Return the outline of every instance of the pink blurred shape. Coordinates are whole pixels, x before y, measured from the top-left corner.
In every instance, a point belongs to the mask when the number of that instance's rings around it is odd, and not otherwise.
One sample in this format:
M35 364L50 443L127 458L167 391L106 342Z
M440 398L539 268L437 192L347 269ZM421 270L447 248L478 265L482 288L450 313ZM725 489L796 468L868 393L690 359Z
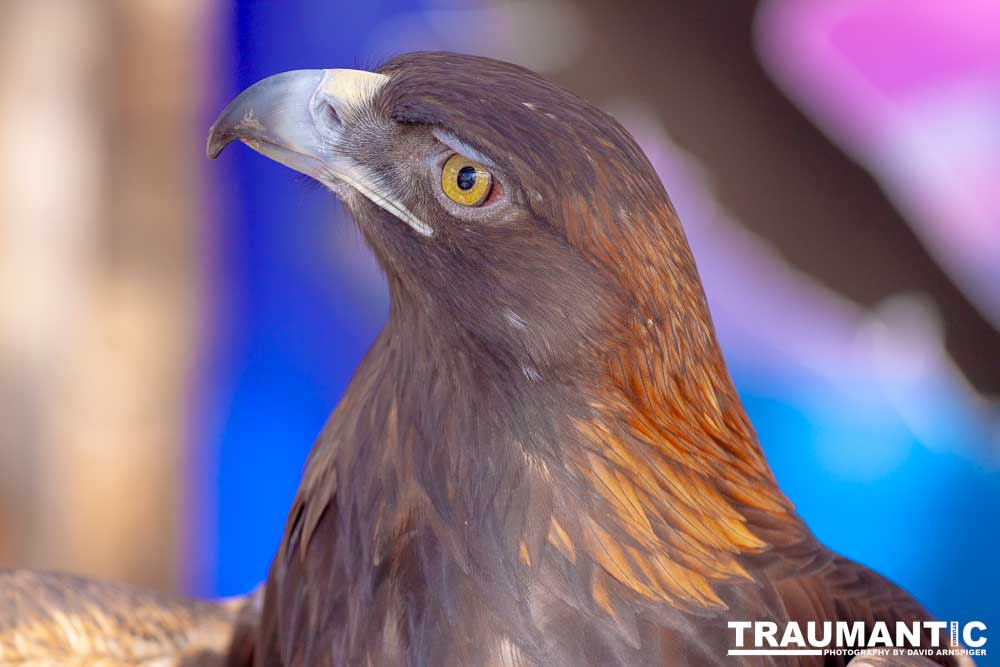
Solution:
M871 171L930 252L989 320L1000 329L1000 4L994 0L968 0L896 2L889 0L842 0L834 3L805 0L770 0L761 6L755 26L760 59L778 84L837 143Z

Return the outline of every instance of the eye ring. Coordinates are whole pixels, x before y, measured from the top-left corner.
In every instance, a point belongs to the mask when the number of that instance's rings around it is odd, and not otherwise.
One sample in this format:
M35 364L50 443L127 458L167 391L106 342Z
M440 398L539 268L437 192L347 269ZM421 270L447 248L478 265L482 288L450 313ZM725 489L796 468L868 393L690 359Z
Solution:
M493 176L485 166L457 153L450 156L443 165L441 173L441 184L442 190L449 199L464 206L473 207L481 206L488 198L493 188Z

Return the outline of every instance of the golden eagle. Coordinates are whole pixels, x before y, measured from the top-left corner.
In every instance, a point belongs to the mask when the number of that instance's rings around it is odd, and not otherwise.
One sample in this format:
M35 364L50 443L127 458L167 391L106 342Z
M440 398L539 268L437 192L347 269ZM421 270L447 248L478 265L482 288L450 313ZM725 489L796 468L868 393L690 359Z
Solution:
M375 72L337 69L289 71L260 81L231 102L212 127L207 153L214 158L234 139L318 181L345 202L385 272L391 295L390 316L315 445L265 587L262 605L238 630L229 665L425 665L429 666L732 665L730 620L895 622L929 619L918 603L891 582L821 546L778 488L723 362L691 251L664 187L636 142L612 117L524 68L483 58L447 53L416 53L397 57ZM824 657L746 658L756 664L818 664ZM221 612L198 608L211 621Z

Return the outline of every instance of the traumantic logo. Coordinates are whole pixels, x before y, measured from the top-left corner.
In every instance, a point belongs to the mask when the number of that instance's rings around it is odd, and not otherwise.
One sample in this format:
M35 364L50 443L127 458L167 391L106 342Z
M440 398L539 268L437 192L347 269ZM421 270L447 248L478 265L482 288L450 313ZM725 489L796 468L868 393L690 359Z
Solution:
M922 655L928 657L950 655L986 656L986 624L980 621L961 622L951 621L897 622L893 624L878 622L869 625L862 622L808 622L802 625L792 620L783 625L770 621L729 621L728 626L735 634L733 646L728 652L729 656L792 655L827 655L850 656L862 654L892 656Z

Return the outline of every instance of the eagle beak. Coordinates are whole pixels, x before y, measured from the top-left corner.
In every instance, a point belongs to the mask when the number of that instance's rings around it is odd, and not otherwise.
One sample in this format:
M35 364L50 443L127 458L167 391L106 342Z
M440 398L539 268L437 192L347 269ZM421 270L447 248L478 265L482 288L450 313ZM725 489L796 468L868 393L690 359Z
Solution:
M261 80L243 92L227 106L212 125L206 147L207 156L213 160L233 141L239 140L261 154L319 181L341 197L345 194L345 186L355 190L408 224L421 235L430 236L434 232L395 198L380 190L379 179L344 151L350 123L389 79L383 74L347 69L289 71Z

